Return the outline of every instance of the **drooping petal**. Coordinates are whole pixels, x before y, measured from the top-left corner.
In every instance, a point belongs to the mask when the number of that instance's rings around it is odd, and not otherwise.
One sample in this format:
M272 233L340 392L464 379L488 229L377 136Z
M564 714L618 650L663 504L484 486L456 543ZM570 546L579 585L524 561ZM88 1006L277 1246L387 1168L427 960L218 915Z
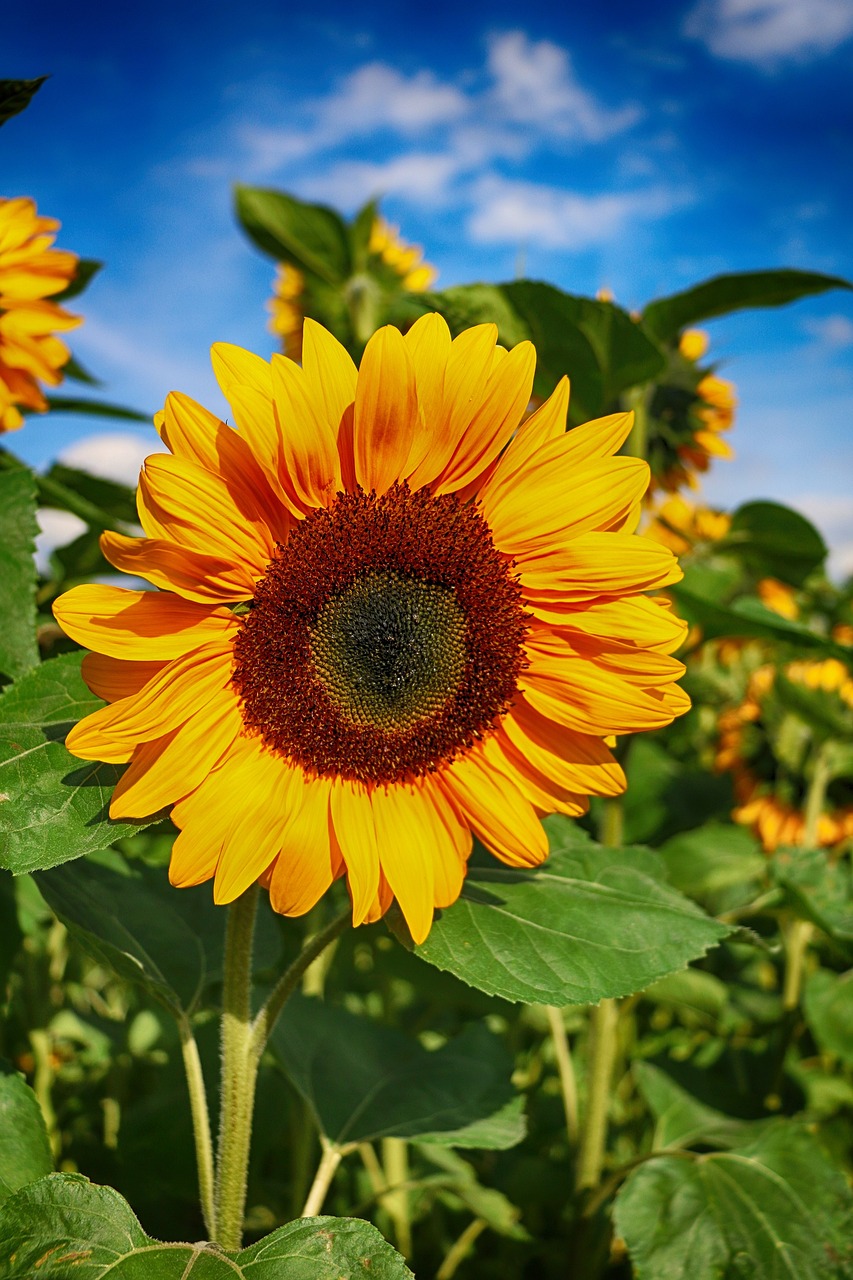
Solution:
M544 860L548 852L547 837L532 806L509 776L501 774L487 763L481 752L474 750L459 758L436 779L483 843L503 861L512 866L536 866Z
M115 658L161 661L180 656L209 641L233 637L239 624L236 618L226 609L197 604L174 594L127 590L119 587L92 584L78 586L65 593L54 605L54 614L64 631L79 644Z
M421 787L399 784L374 790L371 797L379 856L383 872L402 912L416 945L425 939L432 923L435 897L435 864L430 841L431 824L428 820L428 801Z
M282 849L272 869L269 887L271 906L282 915L295 916L304 914L313 907L341 870L333 847L330 808L331 778L306 779L300 771L294 771L293 787L289 794L293 809L282 836Z
M186 601L206 605L246 601L253 597L258 578L243 561L235 563L227 559L188 550L163 539L134 538L107 531L101 535L100 545L105 558L115 567L132 575L146 579L164 591L184 597Z
M333 782L330 804L334 829L347 869L347 878L353 906L353 925L362 923L370 910L379 889L380 863L371 799L367 788L360 783L338 778Z

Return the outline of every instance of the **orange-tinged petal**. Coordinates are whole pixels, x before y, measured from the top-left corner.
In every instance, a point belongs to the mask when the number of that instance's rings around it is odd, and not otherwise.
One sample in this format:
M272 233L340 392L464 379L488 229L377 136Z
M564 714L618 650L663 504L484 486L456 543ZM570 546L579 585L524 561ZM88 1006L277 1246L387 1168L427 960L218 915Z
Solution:
M385 326L373 334L365 349L359 372L355 403L353 443L356 479L365 491L382 494L395 482L402 478L418 423L418 404L414 367L410 353L399 330L392 326Z
M248 489L242 487L240 507L226 483L199 464L184 458L165 455L154 455L146 460L140 479L137 499L141 523L148 536L173 542L186 549L243 564L256 576L261 576L275 551L275 540L263 515Z
M435 482L435 492L439 494L462 489L482 475L496 458L516 428L530 401L537 354L531 343L522 342L500 358L487 383L482 402L476 409L449 462Z
M644 648L670 653L679 647L687 632L687 625L669 610L662 601L641 596L611 601L597 601L584 607L573 606L559 607L555 602L546 606L533 601L528 602L528 606L534 615L570 638L573 632L617 642L633 643Z
M283 833L282 850L272 870L269 887L271 904L274 910L283 915L296 916L304 914L312 908L329 887L340 870L333 853L330 808L331 778L306 780L300 771L294 771L296 775L291 793L294 809Z
M112 657L141 660L167 660L188 652L207 641L235 636L239 623L228 610L195 603L170 593L126 590L115 586L91 584L74 587L56 600L53 607L55 616L65 632L79 644Z
M219 342L211 347L211 361L214 374L226 398L230 400L230 388L235 385L247 386L263 394L268 398L272 396L272 380L270 364L259 356L233 344Z
M185 722L224 690L230 682L232 663L230 644L226 641L210 643L167 663L137 695L121 699L87 716L70 731L66 739L67 750L85 759L101 759L100 749L106 743L130 746L160 738Z
M235 564L227 559L188 550L161 539L133 538L107 531L101 535L100 545L105 558L119 570L146 579L166 592L174 592L186 599L204 605L246 601L253 598L257 579L243 562Z
M82 677L90 690L108 703L138 694L144 686L163 669L165 663L161 661L141 661L116 659L99 653L87 653L83 659L81 670Z
M239 706L232 694L224 693L208 702L204 708L178 729L158 740L145 743L135 749L131 763L119 781L111 800L110 815L114 818L140 818L152 815L195 790L243 729Z
M379 889L380 863L373 814L373 805L367 789L360 783L338 778L332 783L330 807L335 834L346 864L349 889L353 907L353 925L359 925L364 921L374 902Z
M337 435L344 412L355 400L358 372L348 352L334 336L310 318L306 316L303 327L302 365L309 394L314 402L323 406L327 420L334 434Z
M328 506L336 493L342 489L340 462L337 447L337 424L333 427L321 406L316 403L311 393L312 387L301 368L292 360L282 355L274 355L272 359L273 401L280 434L285 473L282 479L305 509Z
M379 856L383 872L405 918L415 944L425 941L432 923L434 903L435 868L430 839L432 828L428 812L430 801L424 794L422 787L396 784L374 790L371 797Z
M293 796L301 783L296 770L282 759L264 750L259 739L252 739L252 750L245 751L239 761L229 768L223 780L231 797L231 818L223 833L222 849L217 865L213 892L214 902L218 904L230 903L247 890L273 863L282 848L282 833L291 817L294 804Z
M548 854L547 836L531 805L511 778L500 773L485 760L481 751L473 750L458 759L438 776L437 782L449 795L482 842L503 861L512 866L537 866Z
M510 487L495 500L483 500L483 513L492 530L496 546L515 555L599 529L630 511L648 487L649 466L640 459L619 457L591 463L578 470L528 468L523 483Z
M503 773L511 775L522 794L533 806L537 814L542 816L556 812L572 817L582 816L588 810L588 798L559 785L528 758L499 730L496 736L489 741L486 754Z
M524 422L498 462L492 475L484 486L482 493L488 492L493 498L509 483L513 482L521 470L543 449L553 441L562 439L565 435L570 392L569 378L563 376L548 399Z
M666 547L649 539L613 533L589 532L555 546L546 545L517 558L521 584L527 597L561 601L568 603L593 599L599 596L637 594L650 589L658 589L681 579L683 575L674 556Z
M501 732L543 773L568 790L595 795L615 795L623 793L627 785L623 770L600 737L571 730L537 712L524 697L519 697L501 723Z

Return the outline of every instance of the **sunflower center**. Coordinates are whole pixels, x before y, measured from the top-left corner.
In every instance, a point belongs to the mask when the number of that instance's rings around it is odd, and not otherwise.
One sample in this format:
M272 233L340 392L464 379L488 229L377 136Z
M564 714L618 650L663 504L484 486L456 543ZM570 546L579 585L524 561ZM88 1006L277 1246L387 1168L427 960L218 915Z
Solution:
M329 508L309 513L268 566L236 639L233 677L247 730L260 734L268 748L301 765L309 773L383 784L422 775L446 764L493 728L512 702L524 662L523 643L528 623L510 559L495 549L488 527L472 503L395 484L386 494L340 493Z
M400 728L439 711L449 696L458 686L465 664L465 618L452 589L416 579L407 579L394 572L372 570L323 606L311 631L311 654L320 680L344 716L356 724Z

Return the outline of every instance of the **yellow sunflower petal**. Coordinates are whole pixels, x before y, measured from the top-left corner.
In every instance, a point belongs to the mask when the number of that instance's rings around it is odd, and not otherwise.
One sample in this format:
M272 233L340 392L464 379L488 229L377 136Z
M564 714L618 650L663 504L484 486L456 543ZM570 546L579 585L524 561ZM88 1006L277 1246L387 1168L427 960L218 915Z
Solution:
M128 590L114 586L93 584L74 587L56 600L53 607L54 615L66 633L79 644L115 658L145 660L168 660L186 653L207 641L234 636L240 623L228 610L195 603L172 594Z
M323 406L327 420L334 433L338 432L344 412L355 400L358 371L347 351L333 335L310 318L306 316L303 328L303 340L302 363L309 395L314 403Z
M380 863L373 814L373 805L367 789L359 783L339 778L333 782L330 805L334 829L347 869L348 884L353 906L353 924L358 925L363 922L376 898L379 887Z
M519 557L520 578L526 597L561 600L568 603L593 599L598 596L636 594L652 589L658 589L680 580L683 575L673 554L665 547L649 539L607 532L589 532L555 546L551 545Z
M164 668L165 663L161 661L127 661L110 657L99 653L86 653L81 666L81 674L88 688L99 697L110 703L135 695Z
M356 479L364 490L382 494L403 475L418 422L418 404L413 361L401 333L394 326L383 326L368 341L360 367L355 401L353 441Z
M671 612L661 600L642 597L597 601L584 607L564 606L555 601L545 606L532 599L528 607L535 616L569 637L574 632L617 642L629 642L644 648L670 653L680 646L687 632L687 624Z
M383 872L405 918L415 944L425 940L432 922L435 897L435 862L430 836L433 829L430 819L430 801L419 787L400 784L384 789L375 790L371 797L379 856Z
M489 768L480 751L471 751L440 774L437 780L469 823L484 845L503 861L513 866L537 866L548 854L547 836L531 805L511 778Z
M115 567L132 575L146 579L166 592L174 592L190 601L205 605L244 601L253 598L257 579L242 561L236 564L227 559L188 550L162 539L133 538L107 531L101 535L100 545L105 558Z
M308 912L326 891L340 870L333 853L330 808L331 778L304 779L299 770L296 774L290 795L295 808L283 832L281 852L272 870L269 887L271 906L282 915L297 916Z
M623 793L627 784L623 770L600 737L575 731L538 713L525 698L518 698L501 724L502 733L544 774L568 790L591 795L615 795Z
M341 488L340 462L337 447L337 424L333 427L312 395L312 386L301 368L290 358L275 354L272 359L273 394L275 410L280 432L286 477L296 497L306 509L326 506Z
M237 763L229 768L223 780L227 785L231 800L231 819L222 836L222 850L217 865L213 891L214 903L231 903L249 888L272 864L282 849L282 833L291 818L292 811L298 800L294 800L301 782L297 771L280 758L265 751L259 739L253 739Z

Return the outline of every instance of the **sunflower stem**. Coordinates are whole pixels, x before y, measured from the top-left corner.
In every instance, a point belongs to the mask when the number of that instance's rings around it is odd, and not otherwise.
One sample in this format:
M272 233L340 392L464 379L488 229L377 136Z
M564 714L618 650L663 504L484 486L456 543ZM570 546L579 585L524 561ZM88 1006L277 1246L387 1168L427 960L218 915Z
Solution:
M317 1216L321 1209L336 1171L346 1150L329 1143L328 1139L322 1138L323 1148L320 1162L300 1216L304 1218Z
M248 1173L253 1109L258 1060L252 1053L251 995L253 938L259 886L254 885L229 907L226 932L221 1037L221 1069L220 1126L217 1159L215 1203L216 1242L225 1249L235 1251L241 1248Z
M590 1013L590 1039L587 1101L579 1151L576 1181L578 1191L587 1191L596 1187L600 1181L606 1148L608 1111L609 1107L611 1082L616 1053L618 1014L618 1005L614 999L603 999Z
M792 1013L799 1005L807 950L813 931L813 924L807 920L795 919L789 923L784 935L785 957L785 968L783 984L783 1008L786 1013ZM800 847L805 850L818 848L819 826L831 773L829 755L824 743L815 754L812 775L806 797L803 834Z
M545 1011L548 1019L560 1080L567 1132L570 1147L574 1147L578 1139L578 1101L576 1080L569 1042L561 1010L553 1006L545 1006Z
M649 400L651 389L647 384L631 388L627 394L627 400L629 407L634 413L634 423L623 450L624 454L643 459L647 459L648 447L649 415Z
M321 930L308 940L303 949L279 980L262 1006L251 1025L250 1049L255 1062L259 1061L273 1028L287 1001L301 981L304 974L316 959L339 937L351 920L351 908L347 907L344 911Z
M196 1155L201 1206L206 1229L210 1240L216 1240L216 1221L214 1195L215 1180L212 1137L205 1083L197 1044L188 1018L182 1017L178 1022L185 1073L190 1100Z
M408 1147L405 1139L389 1137L382 1140L382 1155L386 1182L390 1188L383 1198L383 1206L392 1220L398 1250L406 1259L412 1256L412 1242L410 1212L410 1201L407 1186L409 1177L408 1156Z

